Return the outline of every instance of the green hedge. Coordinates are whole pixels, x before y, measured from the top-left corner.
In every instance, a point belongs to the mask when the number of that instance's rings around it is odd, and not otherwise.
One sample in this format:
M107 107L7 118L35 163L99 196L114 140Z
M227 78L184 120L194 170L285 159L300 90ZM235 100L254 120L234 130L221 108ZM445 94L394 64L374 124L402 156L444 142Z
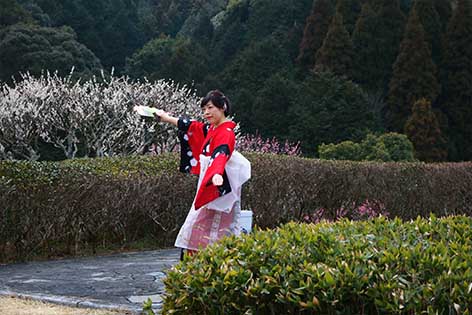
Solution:
M196 184L196 177L178 173L178 155L166 154L155 157L139 157L66 160L62 162L22 162L0 161L0 262L30 259L40 256L76 255L88 250L93 252L102 248L127 246L133 242L147 240L156 247L171 246L193 200ZM252 165L252 179L243 188L242 208L254 210L256 224L263 228L271 228L292 220L299 221L323 208L323 219L336 219L340 209L345 209L348 217L355 217L348 213L368 200L381 205L393 217L398 216L404 219L426 216L431 212L439 216L454 214L472 215L472 163L445 163L441 164L326 161L268 154L246 154Z
M405 223L399 219L389 220L384 217L369 221L352 221L344 220L333 223L307 224L289 223L275 230L256 230L253 234L227 238L192 257L188 257L169 272L165 281L166 291L162 314L404 314L472 314L472 218L463 216L440 218L432 217L428 219L419 218Z
M318 209L323 208L327 219L335 218L339 209L344 208L353 209L367 200L379 201L389 213L391 217L399 217L409 219L419 216L428 216L430 212L440 216L459 214L472 215L472 163L418 163L404 162L400 163L337 161L330 161L283 156L254 154L249 156L253 170L253 178L243 191L243 206L253 209L256 215L256 223L262 227L273 227L282 222L288 222L292 220L301 220L307 214L311 214Z
M99 250L127 246L131 243L145 241L157 247L171 246L192 202L196 179L178 172L178 161L175 155L163 155L158 158L142 157L103 159L85 159L67 160L63 162L17 162L1 161L0 166L0 246L0 262L21 260L44 257L93 253Z

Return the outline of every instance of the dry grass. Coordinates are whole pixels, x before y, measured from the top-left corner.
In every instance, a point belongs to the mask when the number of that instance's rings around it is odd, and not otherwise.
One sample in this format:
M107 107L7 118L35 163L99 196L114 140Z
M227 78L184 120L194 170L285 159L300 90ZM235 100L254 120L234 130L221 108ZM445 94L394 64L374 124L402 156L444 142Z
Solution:
M79 308L70 307L46 303L27 299L23 299L12 297L0 297L0 314L3 315L118 315L127 314L124 312L117 312L113 311Z

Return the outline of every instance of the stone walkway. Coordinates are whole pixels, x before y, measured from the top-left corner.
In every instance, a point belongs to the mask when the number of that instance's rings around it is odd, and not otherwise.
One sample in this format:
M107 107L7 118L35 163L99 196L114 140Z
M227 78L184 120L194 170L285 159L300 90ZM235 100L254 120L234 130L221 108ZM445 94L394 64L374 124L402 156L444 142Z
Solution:
M0 265L0 295L9 295L32 298L44 301L74 306L123 310L123 314L139 314L142 310L142 303L150 297L153 302L153 308L157 310L161 307L161 295L164 289L162 281L166 270L178 262L181 252L177 249L166 249L162 250L119 254L115 255L39 262L33 262L18 264Z

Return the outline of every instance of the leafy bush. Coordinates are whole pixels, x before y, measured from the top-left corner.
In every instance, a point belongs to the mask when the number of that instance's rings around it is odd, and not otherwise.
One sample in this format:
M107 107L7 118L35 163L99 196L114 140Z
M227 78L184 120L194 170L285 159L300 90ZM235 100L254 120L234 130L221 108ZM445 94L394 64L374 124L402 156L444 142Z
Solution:
M328 144L321 144L318 148L318 153L321 159L334 160L354 160L352 161L360 160L362 150L360 144L349 140L348 141L344 141L337 144L332 143Z
M321 159L338 160L369 161L414 161L414 149L412 144L408 139L406 135L395 133L388 133L377 136L369 133L361 143L356 143L352 141L344 141L337 144L321 144L318 148L318 152Z
M166 292L164 299L163 314L418 314L470 314L472 310L472 251L472 218L463 216L438 219L433 216L428 219L419 219L403 223L399 218L391 221L383 217L370 221L353 222L345 220L335 223L304 224L290 223L275 230L256 230L253 234L227 238L192 257L188 257L169 272L165 280Z
M413 145L406 135L397 133L386 133L378 136L378 141L384 144L387 152L391 161L415 161L414 154L414 149Z

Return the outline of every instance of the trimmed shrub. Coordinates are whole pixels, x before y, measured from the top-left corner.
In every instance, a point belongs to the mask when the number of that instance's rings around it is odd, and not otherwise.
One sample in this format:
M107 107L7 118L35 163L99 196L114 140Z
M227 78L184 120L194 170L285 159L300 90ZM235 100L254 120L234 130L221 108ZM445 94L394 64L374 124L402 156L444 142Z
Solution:
M164 282L166 287L162 314L384 314L470 314L472 310L472 251L472 218L463 216L438 219L433 216L428 219L418 219L404 223L400 219L390 220L382 217L371 221L354 222L345 220L335 223L304 224L290 223L275 230L256 230L253 234L227 238L192 257L188 257L169 272Z
M126 246L133 241L149 240L157 247L171 246L191 204L196 184L196 179L179 173L176 155L167 154L154 158L147 157L88 159L78 159L61 162L22 162L1 161L0 166L0 254L0 261L11 261L53 256L76 255L102 248L106 249Z
M247 154L252 164L252 177L248 184L243 187L242 203L244 208L253 210L255 214L255 221L258 226L271 228L291 220L302 221L305 215L314 213L317 209L324 208L323 219L334 219L339 208L354 208L360 206L367 200L374 200L381 203L390 216L410 219L419 216L428 216L430 212L440 216L456 214L472 215L472 163L436 163L432 164L403 162L399 163L337 161L329 161L286 156L263 154Z
M88 253L105 248L127 247L130 243L148 240L155 247L171 246L194 198L197 177L178 173L178 154L164 154L153 157L141 156L121 158L72 159L60 162L0 161L0 262ZM407 219L434 214L441 216L453 214L472 215L472 163L443 163L437 164L324 161L284 155L245 153L252 164L252 179L243 187L242 208L254 210L256 224L264 228L272 228L289 221L304 221L308 215L310 221L333 220L343 217L356 219L375 216L374 212Z

